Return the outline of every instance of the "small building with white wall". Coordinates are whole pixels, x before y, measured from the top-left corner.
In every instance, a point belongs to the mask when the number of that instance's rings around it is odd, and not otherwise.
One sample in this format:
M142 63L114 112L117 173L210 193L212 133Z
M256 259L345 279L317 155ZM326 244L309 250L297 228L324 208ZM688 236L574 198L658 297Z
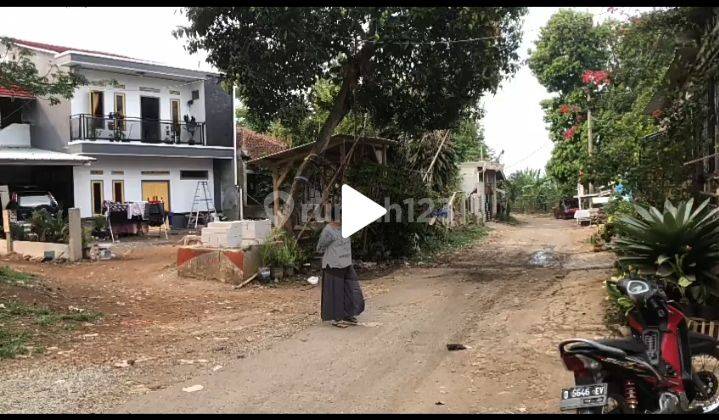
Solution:
M469 213L474 215L480 220L485 221L494 219L498 214L499 197L502 192L498 187L498 182L505 179L503 170L505 165L493 161L483 160L481 161L464 162L460 164L461 190L468 196L469 204Z

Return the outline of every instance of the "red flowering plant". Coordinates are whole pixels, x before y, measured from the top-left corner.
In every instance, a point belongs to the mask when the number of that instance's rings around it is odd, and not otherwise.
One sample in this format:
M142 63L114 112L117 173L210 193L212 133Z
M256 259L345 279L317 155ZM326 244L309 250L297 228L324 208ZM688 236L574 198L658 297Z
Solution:
M582 82L586 85L592 85L597 89L610 84L609 72L602 70L586 70L582 76Z
M571 127L565 132L564 137L565 141L569 141L573 139L577 133L578 127L575 125Z

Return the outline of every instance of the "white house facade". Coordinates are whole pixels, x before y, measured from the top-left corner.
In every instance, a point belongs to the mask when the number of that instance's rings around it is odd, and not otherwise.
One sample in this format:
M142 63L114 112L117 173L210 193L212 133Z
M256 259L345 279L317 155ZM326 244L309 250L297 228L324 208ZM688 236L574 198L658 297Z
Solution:
M69 165L63 173L70 174L71 189L63 192L65 202L81 209L81 217L90 217L101 213L103 200L126 202L158 200L164 202L166 210L176 213L188 213L191 209L198 181L206 181L216 209L222 211L223 195L231 194L234 188L234 154L232 98L221 89L219 74L184 69L110 54L76 50L58 46L15 40L16 45L33 50L37 68L53 66L83 74L89 83L76 89L73 98L54 106L39 98L23 110L24 120L30 127L31 144L33 148L82 157L86 159ZM34 174L29 179L42 181L42 174ZM4 153L0 143L0 163Z

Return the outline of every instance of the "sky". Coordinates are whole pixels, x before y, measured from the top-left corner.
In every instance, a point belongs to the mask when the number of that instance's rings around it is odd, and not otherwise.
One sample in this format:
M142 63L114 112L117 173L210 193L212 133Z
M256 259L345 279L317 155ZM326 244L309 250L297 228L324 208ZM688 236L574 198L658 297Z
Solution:
M215 70L205 60L206 55L202 53L190 55L184 50L182 41L174 38L171 31L187 22L183 14L176 8L62 8L3 8L0 14L0 35L70 47L115 53L190 69ZM504 152L501 157L507 174L525 167L543 169L551 153L552 145L547 132L539 102L550 96L524 64L518 71L511 79L504 81L496 94L484 98L485 117L482 122L485 128L485 140L496 153ZM541 28L559 8L530 8L524 22L522 43L519 50L521 60L526 60L528 49L533 47ZM594 7L574 8L592 13L598 21L611 17L606 8ZM95 27L103 30L88 30L88 22L99 22ZM134 22L131 26L115 26L111 22ZM67 24L76 21L76 26Z

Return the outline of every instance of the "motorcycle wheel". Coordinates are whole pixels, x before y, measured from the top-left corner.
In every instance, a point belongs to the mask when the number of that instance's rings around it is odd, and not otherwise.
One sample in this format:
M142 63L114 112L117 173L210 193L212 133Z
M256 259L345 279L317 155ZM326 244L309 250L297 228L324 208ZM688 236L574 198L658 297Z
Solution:
M704 353L698 354L692 356L692 366L695 374L706 384L709 389L709 396L705 399L700 399L696 398L692 401L690 406L701 407L701 412L706 414L719 412L719 351L715 351L712 355Z

